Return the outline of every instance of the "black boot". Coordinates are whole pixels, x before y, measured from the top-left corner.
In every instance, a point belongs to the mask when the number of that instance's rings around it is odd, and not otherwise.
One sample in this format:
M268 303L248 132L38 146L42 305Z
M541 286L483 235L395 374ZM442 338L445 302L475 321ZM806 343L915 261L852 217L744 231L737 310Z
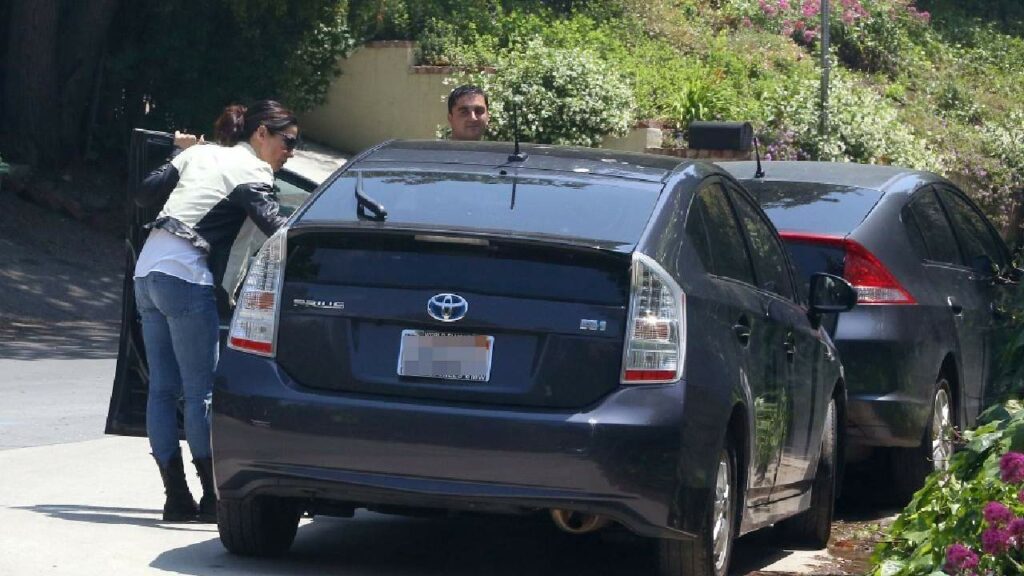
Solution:
M212 523L216 523L217 519L216 510L217 506L214 480L213 475L213 466L211 458L192 460L195 466L203 489L203 494L200 501L199 506L198 518L200 522Z
M162 465L157 460L163 482L166 496L163 512L163 522L186 522L195 520L197 513L197 505L190 492L186 481L180 449L172 457L166 465Z

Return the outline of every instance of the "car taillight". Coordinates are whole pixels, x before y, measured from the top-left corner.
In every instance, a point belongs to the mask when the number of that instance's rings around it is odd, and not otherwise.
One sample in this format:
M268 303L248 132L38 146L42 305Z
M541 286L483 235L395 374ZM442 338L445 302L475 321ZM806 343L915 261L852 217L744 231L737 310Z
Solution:
M635 253L633 259L629 309L627 318L621 384L641 384L674 382L682 376L686 341L685 296L681 289L664 269L646 255Z
M228 345L232 349L264 356L273 356L276 351L276 328L284 269L284 259L287 228L281 228L266 241L255 258L245 278L237 303L229 330Z
M888 304L912 305L917 303L913 297L878 258L863 246L852 239L837 236L789 232L781 232L780 235L787 241L838 248L844 250L844 265L843 276L856 289L858 297L857 305Z

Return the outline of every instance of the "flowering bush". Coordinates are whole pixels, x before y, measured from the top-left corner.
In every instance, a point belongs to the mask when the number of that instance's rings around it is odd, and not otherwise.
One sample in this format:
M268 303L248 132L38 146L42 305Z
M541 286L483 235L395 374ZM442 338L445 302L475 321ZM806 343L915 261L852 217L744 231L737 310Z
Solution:
M915 7L913 0L837 0L833 5L830 15L830 30L840 59L852 67L864 70L894 72L898 67L910 34L929 24L932 15ZM821 0L732 0L726 10L738 17L743 26L753 27L785 35L804 45L814 44L821 36Z
M1015 400L991 408L979 416L979 428L965 433L966 447L951 458L949 471L933 474L890 528L890 538L875 551L872 576L909 576L941 574L960 576L980 576L1024 573L1024 436L1024 405Z

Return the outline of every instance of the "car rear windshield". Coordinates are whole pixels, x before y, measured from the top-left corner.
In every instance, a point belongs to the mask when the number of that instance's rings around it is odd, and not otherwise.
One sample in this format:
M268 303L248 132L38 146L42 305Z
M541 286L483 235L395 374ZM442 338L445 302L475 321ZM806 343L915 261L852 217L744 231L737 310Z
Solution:
M846 235L860 224L882 196L882 192L876 190L816 183L776 182L747 182L746 184L779 231L794 231L823 234Z
M304 223L353 221L357 219L357 183L365 196L382 205L387 212L386 224L406 224L447 229L463 229L507 232L531 235L593 240L624 247L636 244L652 212L662 185L623 179L619 180L591 177L516 177L493 174L413 171L348 171L316 199L301 219Z

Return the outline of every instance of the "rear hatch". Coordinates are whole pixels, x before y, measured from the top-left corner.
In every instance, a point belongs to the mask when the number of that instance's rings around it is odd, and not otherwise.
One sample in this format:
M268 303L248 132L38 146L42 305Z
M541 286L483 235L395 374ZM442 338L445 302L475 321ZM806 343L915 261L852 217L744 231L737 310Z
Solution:
M317 391L355 393L495 405L575 409L592 403L619 386L630 285L631 254L650 217L660 191L661 183L497 173L396 172L391 170L348 172L314 201L289 234L277 338L277 362L300 386ZM356 219L355 187L389 211L383 223Z

